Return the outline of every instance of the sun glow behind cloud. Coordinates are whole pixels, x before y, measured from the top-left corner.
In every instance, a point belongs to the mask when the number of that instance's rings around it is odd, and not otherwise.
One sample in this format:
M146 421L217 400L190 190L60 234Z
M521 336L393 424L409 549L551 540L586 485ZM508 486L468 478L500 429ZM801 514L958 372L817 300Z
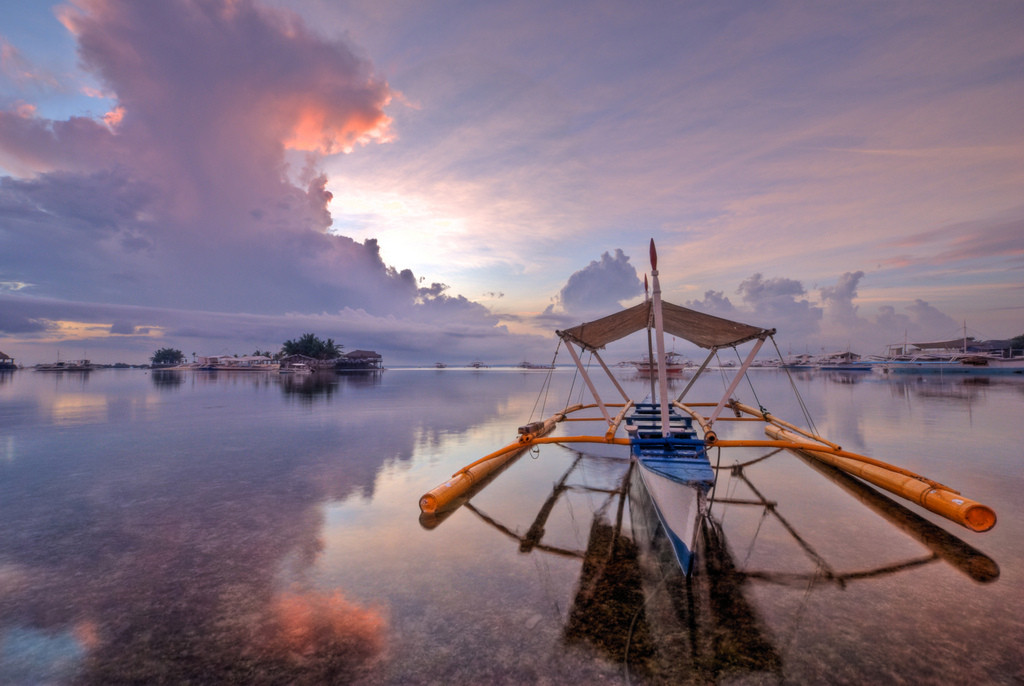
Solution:
M59 320L48 322L45 334L36 340L40 343L72 342L88 340L97 340L114 337L132 336L159 339L165 334L161 326L130 326L126 329L111 322L91 322Z
M472 229L473 217L457 213L453 207L436 196L390 190L372 184L358 185L347 179L334 178L331 183L333 197L328 206L333 218L332 232L362 240L375 237L380 240L382 257L387 263L404 265L420 276L442 273L467 273L492 267L500 259L488 259L484 254L458 249L476 238Z

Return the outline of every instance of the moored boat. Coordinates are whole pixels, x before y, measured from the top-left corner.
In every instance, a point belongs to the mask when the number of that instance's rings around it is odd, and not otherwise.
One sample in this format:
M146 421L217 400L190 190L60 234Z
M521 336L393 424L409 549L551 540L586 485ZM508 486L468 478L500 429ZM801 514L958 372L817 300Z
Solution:
M629 446L630 458L655 509L660 525L670 541L680 569L687 574L694 568L699 532L704 529L714 498L715 473L708 456L709 449L758 448L777 452L783 449L855 476L974 531L987 531L995 525L996 515L991 509L942 484L896 466L846 450L810 430L782 420L763 406L751 407L733 397L742 382L753 383L747 374L765 343L774 340L775 330L712 316L662 300L657 267L657 254L651 241L652 293L644 302L590 322L556 332L577 369L593 402L569 405L545 419L520 426L518 439L457 471L451 478L423 495L419 502L422 514L436 522L464 504L524 452L543 443ZM669 396L668 371L661 365L641 401L631 398L599 354L607 345L640 332L646 332L651 359L664 359L666 333L705 349L708 355L678 396ZM696 381L723 349L732 349L742 361L732 372L722 395L702 402L687 398ZM593 433L574 435L550 435L565 421L593 422L599 429ZM600 389L583 358L588 355L606 373L604 390ZM752 439L744 428L759 421L768 439ZM602 397L602 393L618 395L613 402ZM730 426L737 431L718 436Z
M79 359L81 360L58 361L54 363L36 365L35 371L50 372L87 372L92 371L97 368L87 359Z
M525 361L517 365L518 368L532 370L545 370L554 369L554 364L548 364L550 365L532 363Z
M638 374L642 376L656 377L659 371L659 367L663 366L667 375L673 377L682 376L687 366L687 362L685 358L674 352L670 351L665 353L663 357L664 363L663 365L656 364L652 365L650 356L645 356L640 360L629 363L634 366Z
M1000 358L990 358L988 362L988 367L993 371L1015 373L1024 373L1024 356L1016 356L1018 357Z

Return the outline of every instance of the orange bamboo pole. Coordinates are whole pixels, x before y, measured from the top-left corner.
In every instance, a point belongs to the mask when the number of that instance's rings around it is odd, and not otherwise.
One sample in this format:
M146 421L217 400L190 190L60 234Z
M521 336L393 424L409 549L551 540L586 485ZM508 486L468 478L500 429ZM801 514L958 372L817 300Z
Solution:
M780 419L769 413L762 413L761 411L744 404L737 401L731 404L735 408L754 417L764 418L763 420L794 432L806 437L824 444L836 450L841 450L840 446L813 434L795 425Z
M517 441L489 454L458 470L450 479L424 494L419 501L421 511L430 514L442 511L483 481L494 472L507 464L533 445L543 443L572 442L628 443L627 439L615 439L609 440L604 437L592 436L542 438L560 422L565 420L567 414L594 406L575 405L566 408L541 422L537 422L520 428L520 435Z
M924 508L975 531L981 532L989 530L996 524L996 514L991 508L911 473L877 461L868 462L843 456L830 451L821 450L826 446L816 445L800 438L799 434L774 426L765 426L765 433L776 439L797 444L789 449L823 462L918 504Z
M624 404L620 412L609 426L604 437L607 439L612 439L617 431L626 414L633 406L633 401L629 401Z
M689 415L696 421L703 431L705 443L714 444L717 440L717 436L707 419L702 415L692 409L693 407L704 406L709 406L714 407L715 403L697 403L683 404L677 401L673 401L673 406Z

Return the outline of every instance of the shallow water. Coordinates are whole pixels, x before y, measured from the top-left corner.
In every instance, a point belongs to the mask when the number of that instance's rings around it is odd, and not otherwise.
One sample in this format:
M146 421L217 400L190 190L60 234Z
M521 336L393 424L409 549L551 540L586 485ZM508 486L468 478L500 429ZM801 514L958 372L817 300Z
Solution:
M675 574L659 535L645 530L643 502L610 493L621 487L628 467L619 449L590 447L582 454L555 444L525 455L463 508L439 520L420 519L417 498L460 467L514 440L517 426L552 413L580 391L570 370L555 371L548 396L538 396L547 374L531 370L391 370L372 376L286 377L261 373L153 373L129 369L58 375L21 371L0 377L0 684L226 683L495 684L509 683L1024 683L1022 464L1024 380L1016 377L884 378L863 373L805 374L792 379L820 432L851 450L882 458L947 484L996 509L1000 523L979 535L918 508L894 506L860 486L834 480L784 452L739 470L720 469L702 570L689 584ZM787 375L764 369L736 392L743 401L802 424ZM700 381L692 394L720 393L724 382L714 374ZM720 456L723 467L765 455L754 449ZM624 378L627 388L644 389L644 381ZM741 503L763 497L772 508Z

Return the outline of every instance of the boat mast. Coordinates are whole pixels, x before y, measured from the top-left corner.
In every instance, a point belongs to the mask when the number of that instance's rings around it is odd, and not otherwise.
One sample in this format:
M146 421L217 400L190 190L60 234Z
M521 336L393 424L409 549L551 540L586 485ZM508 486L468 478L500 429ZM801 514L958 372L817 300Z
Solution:
M650 244L650 258L652 270L651 275L653 283L652 300L652 306L654 311L655 333L658 361L658 377L659 395L657 400L660 404L661 423L663 436L667 437L670 433L667 373L664 362L665 358L665 347L660 285L658 277L656 248L652 237Z
M651 403L655 402L656 398L655 384L656 382L654 371L654 356L652 346L652 333L651 335L652 322L649 310L647 329L648 357L649 364L648 375L651 386ZM648 288L648 283L647 276L645 273L644 280L645 303L650 303L650 298Z

